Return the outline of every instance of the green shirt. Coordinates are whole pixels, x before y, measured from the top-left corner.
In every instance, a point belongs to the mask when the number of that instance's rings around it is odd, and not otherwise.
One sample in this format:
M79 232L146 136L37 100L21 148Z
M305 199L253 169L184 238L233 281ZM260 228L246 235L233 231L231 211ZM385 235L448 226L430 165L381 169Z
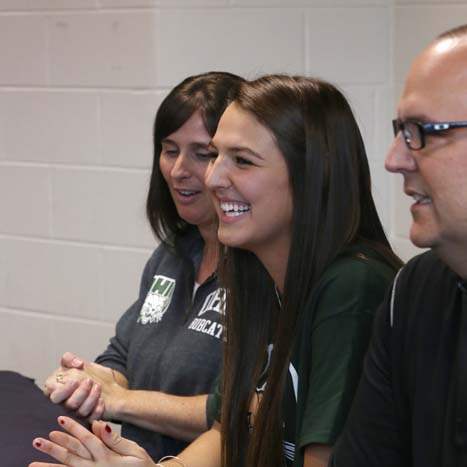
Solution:
M340 256L325 272L310 295L306 312L302 314L302 318L290 363L283 404L284 434L283 440L286 466L303 466L304 447L312 443L333 445L344 425L361 373L364 355L368 345L374 314L395 274L393 269L381 261L377 254L365 246L357 245L347 250L345 255ZM219 418L221 401L221 396L218 391L208 399L208 416Z

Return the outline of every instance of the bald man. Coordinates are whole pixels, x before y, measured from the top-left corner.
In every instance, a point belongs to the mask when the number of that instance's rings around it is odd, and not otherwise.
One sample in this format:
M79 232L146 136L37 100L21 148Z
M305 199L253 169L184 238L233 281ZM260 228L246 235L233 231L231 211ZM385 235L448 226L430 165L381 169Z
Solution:
M385 169L403 176L405 193L412 198L410 238L413 244L431 250L413 259L401 270L376 319L372 342L367 356L363 375L345 431L336 446L331 464L336 467L448 467L467 466L467 24L444 33L416 58L411 68L398 106L397 119L393 121L395 139L386 158Z

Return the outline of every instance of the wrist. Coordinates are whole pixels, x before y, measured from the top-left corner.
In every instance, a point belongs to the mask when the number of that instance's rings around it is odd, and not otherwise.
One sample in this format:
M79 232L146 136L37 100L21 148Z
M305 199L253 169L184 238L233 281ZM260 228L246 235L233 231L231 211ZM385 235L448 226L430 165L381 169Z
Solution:
M160 467L176 465L179 466L186 467L184 463L180 458L176 456L168 455L160 459L156 465L156 467Z
M108 394L103 393L105 407L104 412L104 416L106 419L123 420L128 409L130 394L130 390L124 388L116 383L112 383Z

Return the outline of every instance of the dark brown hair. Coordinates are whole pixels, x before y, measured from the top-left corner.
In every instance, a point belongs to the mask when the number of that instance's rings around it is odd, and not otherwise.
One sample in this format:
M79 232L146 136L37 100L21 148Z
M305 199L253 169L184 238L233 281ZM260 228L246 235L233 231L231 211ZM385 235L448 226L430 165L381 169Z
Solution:
M215 132L220 118L227 105L235 95L239 85L244 80L234 74L223 72L209 72L187 78L174 88L167 96L160 105L155 118L153 135L154 151L152 170L146 205L147 216L155 236L162 241L175 237L186 232L191 226L179 216L166 183L160 170L159 161L162 148L162 140L180 128L196 111L200 111L207 131L212 137Z
M358 241L369 244L380 253L381 259L396 269L402 264L392 251L377 213L371 192L370 174L366 153L360 132L350 107L342 93L331 84L316 79L279 75L269 75L241 85L235 104L254 115L273 134L287 165L293 200L292 237L280 314L277 304L273 281L261 263L253 253L236 248L227 248L222 271L228 292L226 319L226 340L224 358L223 401L221 418L222 432L222 466L227 467L275 467L283 464L281 421L283 389L300 311L305 309L313 288L327 267L348 246ZM253 432L249 435L246 421L249 408L259 376L264 365L266 347L271 341L274 345L266 387L256 418Z

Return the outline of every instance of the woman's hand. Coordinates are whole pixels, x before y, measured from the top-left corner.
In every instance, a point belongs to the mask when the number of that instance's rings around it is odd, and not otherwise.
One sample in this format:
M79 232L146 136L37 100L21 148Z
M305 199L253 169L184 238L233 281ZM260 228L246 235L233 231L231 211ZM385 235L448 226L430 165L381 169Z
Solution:
M59 423L67 433L55 431L50 433L49 440L42 438L33 439L33 445L36 449L49 455L61 463L54 464L39 462L34 462L28 467L51 467L55 466L78 467L118 467L122 466L141 467L152 467L156 465L144 449L134 442L121 437L112 431L109 425L101 421L94 421L92 425L92 433L81 425L68 417L58 417Z
M44 392L54 404L62 404L67 408L74 411L79 416L86 418L90 421L102 418L105 408L103 399L101 396L102 391L100 384L92 380L83 370L71 369L60 367L51 374L47 379L45 385Z
M86 361L67 351L61 358L61 366L51 375L47 378L44 391L52 402L62 404L69 409L75 411L78 416L87 418L91 421L102 418L110 419L116 417L115 406L123 400L128 383L123 375L111 369L95 363Z

